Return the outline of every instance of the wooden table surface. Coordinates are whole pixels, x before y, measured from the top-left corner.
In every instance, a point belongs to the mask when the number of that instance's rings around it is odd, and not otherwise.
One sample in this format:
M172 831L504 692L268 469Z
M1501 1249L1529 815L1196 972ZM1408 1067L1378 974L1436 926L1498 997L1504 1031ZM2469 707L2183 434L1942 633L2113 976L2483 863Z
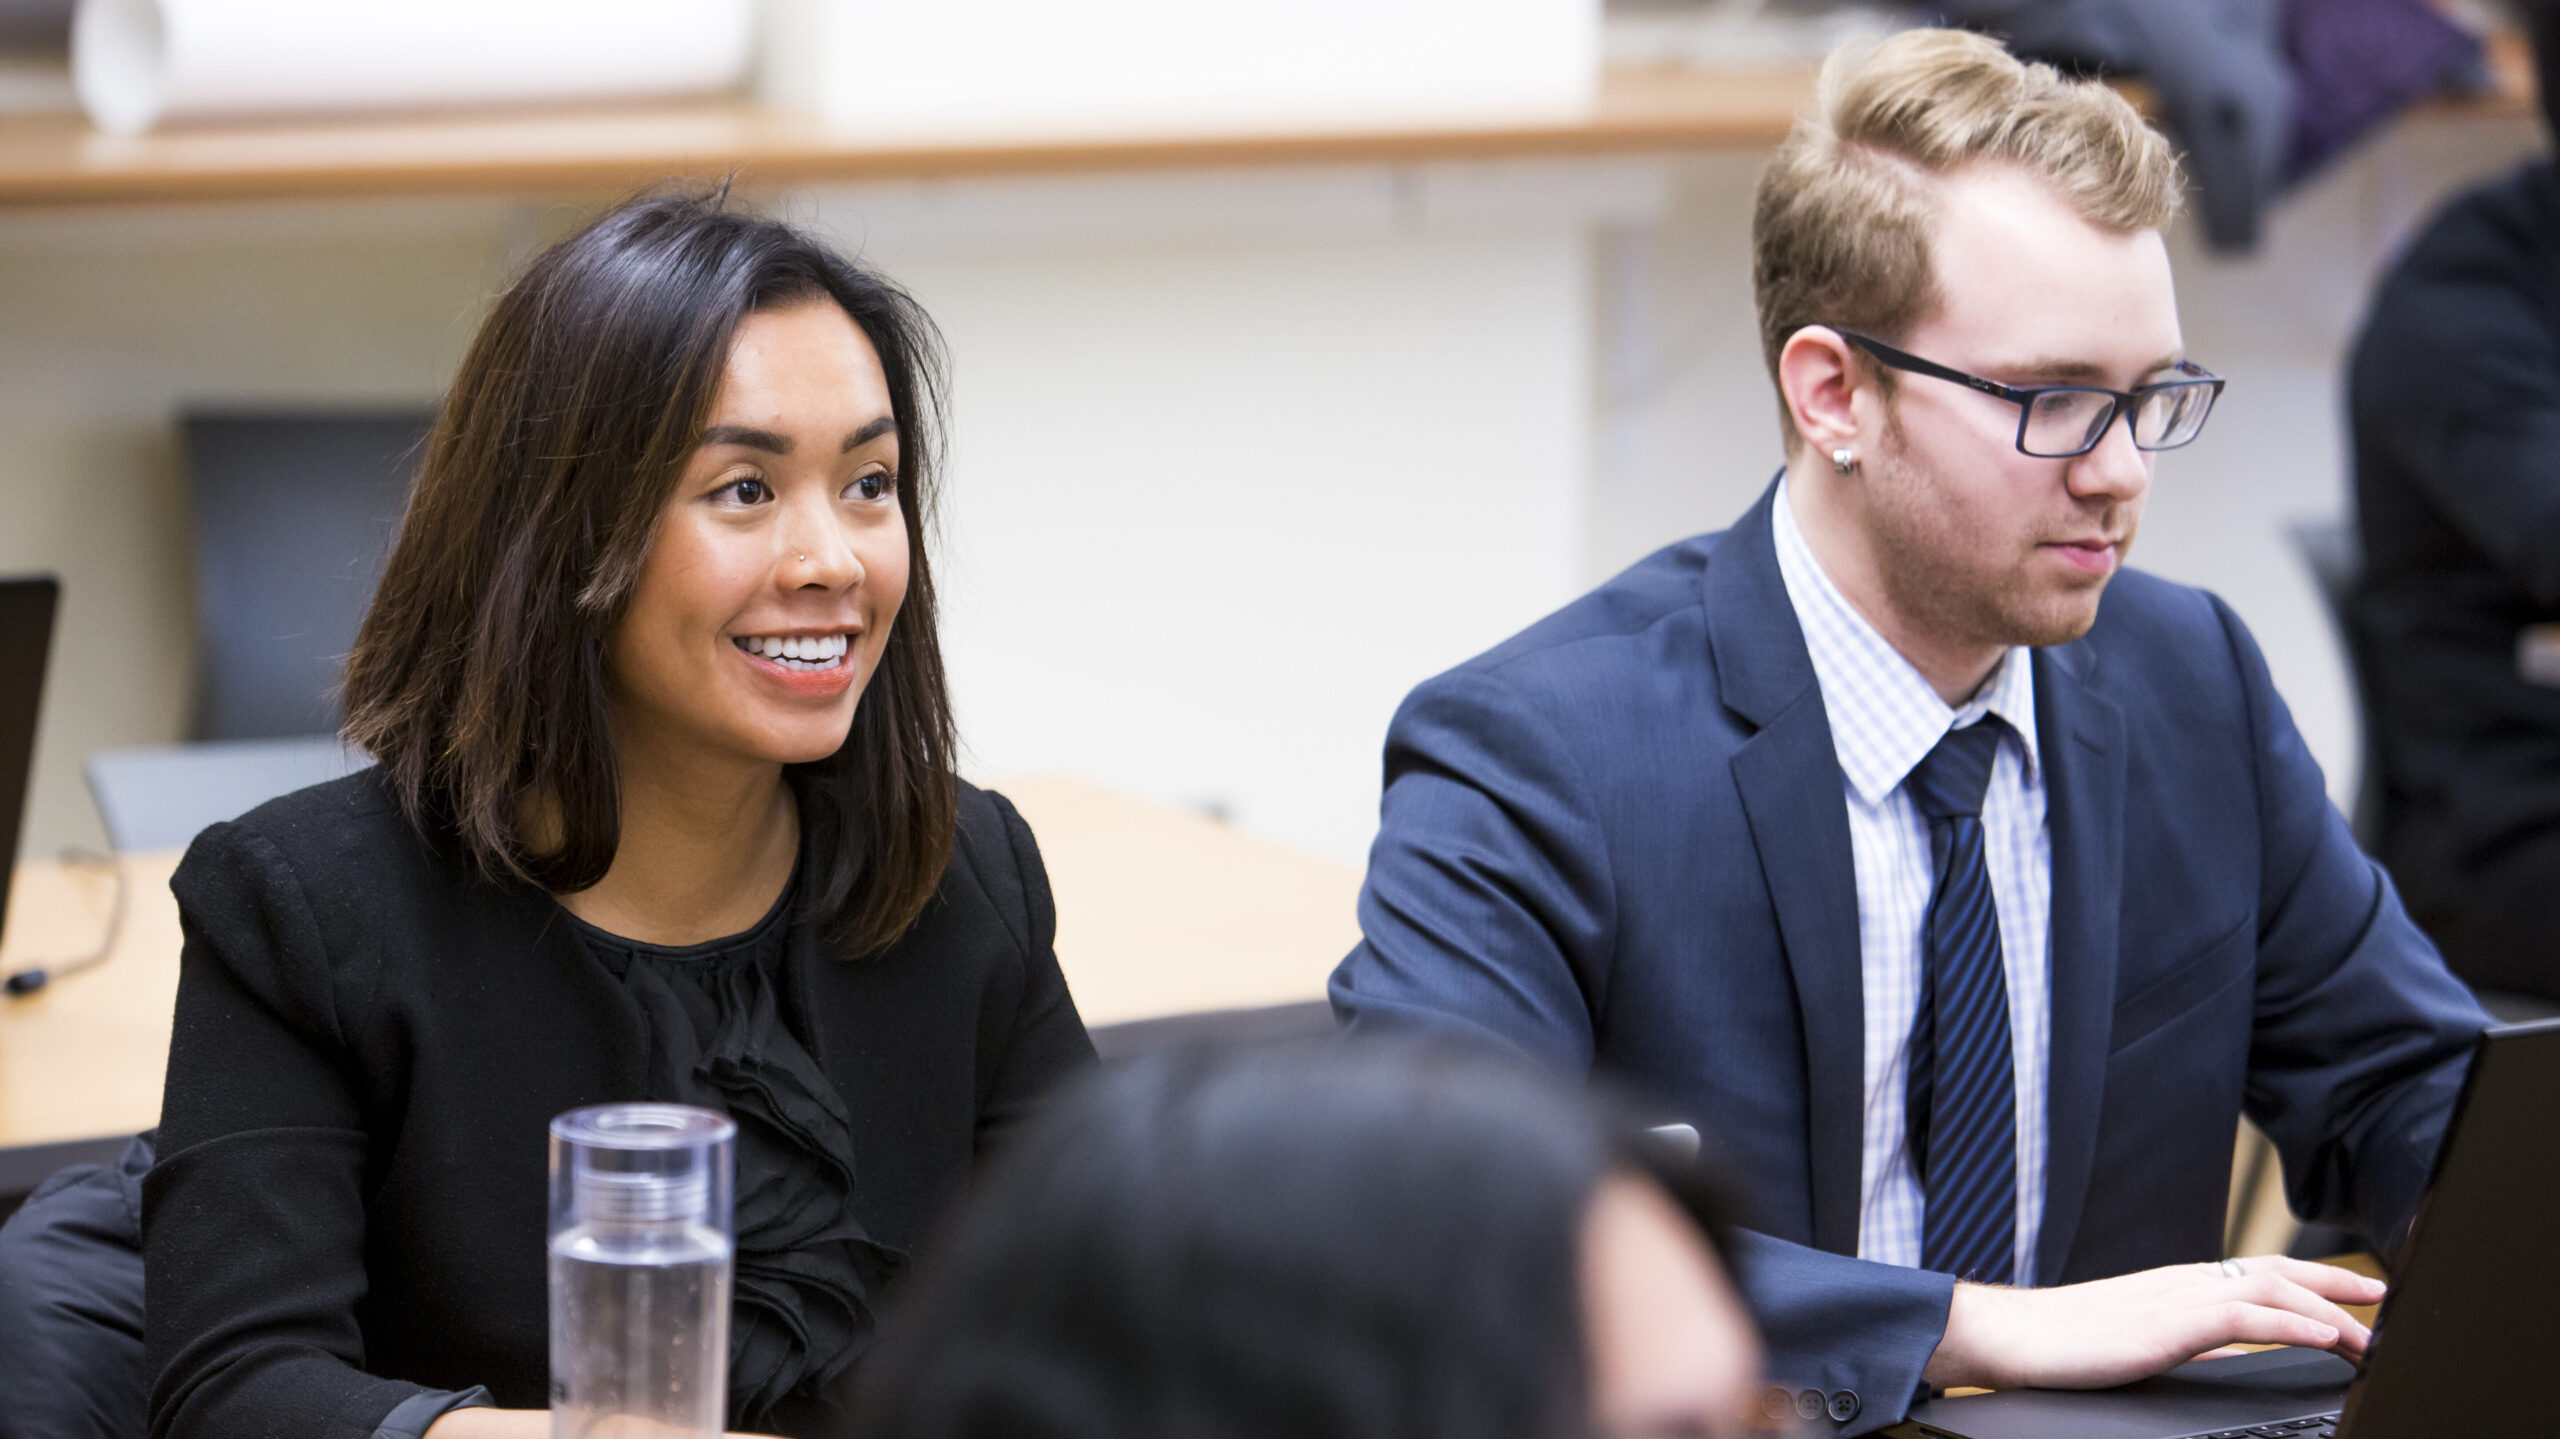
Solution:
M0 1145L47 1143L134 1132L156 1122L181 944L176 906L166 884L179 856L173 851L125 856L126 919L110 960L22 998L0 998ZM116 880L105 868L33 862L20 865L11 892L0 969L11 973L89 952L97 946L108 925Z
M1326 974L1356 939L1357 872L1205 819L1064 778L1019 778L996 783L1026 817L1041 843L1059 912L1058 953L1086 1021L1096 1025L1201 1010L1320 999ZM179 856L163 852L125 856L129 910L111 961L24 998L0 1000L0 1147L127 1134L152 1125L158 1111L178 968L180 925L167 882ZM102 868L39 862L19 866L0 967L11 973L94 948L106 927L114 883Z

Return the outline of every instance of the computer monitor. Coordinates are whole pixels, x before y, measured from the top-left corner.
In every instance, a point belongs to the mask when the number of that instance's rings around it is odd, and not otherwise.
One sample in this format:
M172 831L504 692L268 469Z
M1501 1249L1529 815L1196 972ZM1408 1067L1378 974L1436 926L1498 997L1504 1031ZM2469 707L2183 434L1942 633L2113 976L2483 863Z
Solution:
M0 937L5 937L5 924L33 757L37 721L59 591L58 581L49 575L0 580Z

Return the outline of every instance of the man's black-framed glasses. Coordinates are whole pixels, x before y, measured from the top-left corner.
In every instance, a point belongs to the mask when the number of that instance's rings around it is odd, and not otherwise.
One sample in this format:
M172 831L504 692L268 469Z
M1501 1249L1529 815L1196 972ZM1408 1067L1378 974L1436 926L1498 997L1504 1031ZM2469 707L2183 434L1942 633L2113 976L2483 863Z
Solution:
M2031 457L2072 458L2094 450L2120 415L2127 417L2134 444L2146 452L2173 449L2191 442L2201 430L2226 382L2190 362L2180 361L2175 368L2181 377L2127 391L2080 385L2015 387L1940 365L1851 330L1831 325L1834 331L1887 367L1959 384L2018 405L2021 412L2015 447Z

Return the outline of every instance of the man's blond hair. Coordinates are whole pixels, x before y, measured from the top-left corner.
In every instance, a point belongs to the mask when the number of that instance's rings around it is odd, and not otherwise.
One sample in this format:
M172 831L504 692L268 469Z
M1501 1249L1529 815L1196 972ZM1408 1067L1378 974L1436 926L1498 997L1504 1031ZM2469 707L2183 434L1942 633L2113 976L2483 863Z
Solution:
M2048 65L2021 63L1994 40L1965 32L1923 29L1837 49L1823 67L1815 100L1799 117L1758 186L1753 226L1754 282L1764 357L1774 380L1786 340L1808 324L1838 325L1895 341L1935 313L1941 301L1929 249L1941 175L1972 163L2008 164L2040 180L2092 224L2121 233L2166 228L2182 194L2177 161L2167 141L2120 95L2101 82L2068 80ZM1790 446L1797 436L1783 400L1781 422Z

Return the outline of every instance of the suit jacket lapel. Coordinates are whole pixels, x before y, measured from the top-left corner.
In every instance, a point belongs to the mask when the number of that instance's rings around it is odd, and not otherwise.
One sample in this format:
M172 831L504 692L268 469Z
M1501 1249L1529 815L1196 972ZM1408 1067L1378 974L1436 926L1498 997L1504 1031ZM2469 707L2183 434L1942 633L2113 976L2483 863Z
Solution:
M2037 1254L2037 1276L2043 1284L2061 1283L2090 1181L2114 1007L2124 858L2124 811L2127 759L2121 712L2092 686L2091 655L2075 644L2034 655L2040 751L2045 769L2052 872L2050 1026L2046 1202Z
M1719 688L1726 706L1760 729L1735 752L1731 766L1769 891L1796 991L1805 1057L1814 1244L1835 1253L1854 1254L1858 1245L1863 1127L1863 990L1855 876L1841 771L1811 662L1777 565L1772 524L1775 485L1719 543L1700 582Z

